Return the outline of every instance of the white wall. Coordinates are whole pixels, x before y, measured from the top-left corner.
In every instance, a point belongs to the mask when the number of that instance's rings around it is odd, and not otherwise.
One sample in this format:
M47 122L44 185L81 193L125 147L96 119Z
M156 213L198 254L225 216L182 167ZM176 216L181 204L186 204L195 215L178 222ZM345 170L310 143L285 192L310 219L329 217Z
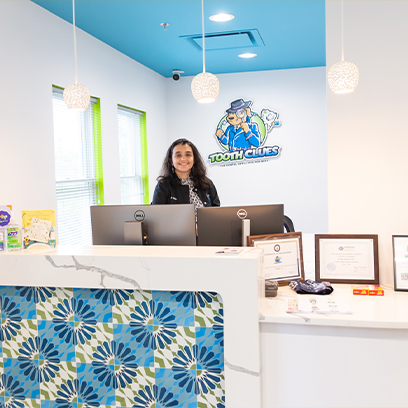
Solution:
M278 112L282 123L281 127L272 129L265 144L269 146L276 144L282 147L281 156L264 163L225 167L218 165L210 165L208 160L209 175L217 187L222 205L281 203L285 204L285 213L292 218L297 230L305 232L327 232L328 225L327 192L327 133L326 110L326 69L316 68L217 75L220 83L220 92L216 101L208 105L199 104L194 100L190 89L192 77L183 77L177 82L170 79L166 82L167 88L168 116L168 131L169 143L180 137L184 137L196 144L204 159L208 159L209 154L222 151L216 139L215 132L218 123L233 100L240 98L253 101L252 109L259 114L264 107Z
M118 103L146 111L149 159L150 197L153 191L165 151L172 140L179 137L191 138L205 157L220 150L214 135L218 121L235 98L253 99L253 110L259 113L263 107L279 111L282 126L269 133L267 144L279 144L282 148L281 156L266 163L229 167L211 166L209 174L218 188L223 205L274 203L285 203L285 213L292 218L297 229L307 232L327 232L326 93L324 68L259 72L243 74L219 75L221 91L216 102L210 105L200 105L192 97L190 88L191 78L183 78L178 82L162 77L85 33L77 29L78 59L78 81L88 87L92 95L101 98L105 204L119 203L120 195L116 107ZM0 163L2 174L9 174L3 180L0 189L0 204L12 203L17 215L24 209L56 208L54 167L51 85L67 86L75 80L72 25L64 21L28 0L24 1L0 1L0 53L3 62L0 66L1 89L0 96L0 144L7 147Z
M2 182L0 188L0 204L12 204L16 214L21 214L21 210L56 208L54 162L52 103L51 84L64 87L75 81L75 73L72 25L57 17L30 1L0 1L0 53L1 57L0 72L0 129ZM150 173L156 172L162 158L156 153L167 140L166 130L167 116L165 97L165 79L159 75L78 29L77 34L78 58L78 82L87 86L93 96L101 98L104 177L105 189L105 204L120 203L118 132L116 108L118 103L147 112L147 125ZM150 177L150 190L155 187L155 179Z
M406 25L408 17L408 1L344 1L344 38L345 60L355 63L359 69L360 81L354 93L337 96L328 89L328 162L329 198L329 233L368 233L379 234L380 279L383 284L393 284L392 234L408 234L407 202L408 198L407 180L408 168L408 124L407 120L408 102L408 84L407 77L408 55L407 51L408 31ZM327 56L327 69L341 60L341 2L329 0L326 4Z

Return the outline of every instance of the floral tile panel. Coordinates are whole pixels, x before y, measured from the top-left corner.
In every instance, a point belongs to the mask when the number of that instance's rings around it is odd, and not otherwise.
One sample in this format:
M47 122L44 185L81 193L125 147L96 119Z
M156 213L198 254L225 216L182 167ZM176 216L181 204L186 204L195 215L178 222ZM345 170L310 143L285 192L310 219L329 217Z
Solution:
M183 408L206 407L221 408L225 407L224 341L223 303L219 294L211 292L186 292L40 287L3 287L0 292L0 408L97 408L159 408L178 407Z

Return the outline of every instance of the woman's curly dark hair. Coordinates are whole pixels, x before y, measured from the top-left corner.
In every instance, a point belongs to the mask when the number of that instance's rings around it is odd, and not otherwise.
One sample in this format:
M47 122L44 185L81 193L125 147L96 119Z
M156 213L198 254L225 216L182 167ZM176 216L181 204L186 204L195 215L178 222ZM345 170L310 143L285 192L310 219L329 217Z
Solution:
M172 180L178 183L180 182L177 176L175 176L174 169L172 162L172 158L174 147L178 145L188 145L191 147L194 157L194 164L191 170L190 175L195 187L200 189L207 190L210 186L210 182L206 175L207 171L202 158L198 150L194 144L190 141L186 139L182 138L174 141L168 149L165 157L159 177L157 179L158 181L166 179Z

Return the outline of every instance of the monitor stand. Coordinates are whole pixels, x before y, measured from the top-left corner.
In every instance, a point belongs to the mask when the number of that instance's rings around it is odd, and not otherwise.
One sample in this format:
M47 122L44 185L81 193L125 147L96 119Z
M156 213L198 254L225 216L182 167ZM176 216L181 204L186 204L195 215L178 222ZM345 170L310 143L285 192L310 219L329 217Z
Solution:
M124 235L125 245L144 245L143 226L143 221L125 221L124 224Z
M242 222L242 246L244 247L248 246L248 244L247 237L250 236L250 220L248 219L243 219Z

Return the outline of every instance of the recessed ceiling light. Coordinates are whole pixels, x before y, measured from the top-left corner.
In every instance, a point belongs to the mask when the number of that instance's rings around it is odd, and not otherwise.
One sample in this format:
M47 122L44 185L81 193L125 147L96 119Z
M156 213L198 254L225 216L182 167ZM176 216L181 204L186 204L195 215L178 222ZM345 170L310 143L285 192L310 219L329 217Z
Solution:
M220 22L230 21L231 20L235 18L235 16L231 14L221 13L210 16L209 18L211 21Z
M237 55L241 58L252 58L257 56L257 54L255 53L245 53Z

